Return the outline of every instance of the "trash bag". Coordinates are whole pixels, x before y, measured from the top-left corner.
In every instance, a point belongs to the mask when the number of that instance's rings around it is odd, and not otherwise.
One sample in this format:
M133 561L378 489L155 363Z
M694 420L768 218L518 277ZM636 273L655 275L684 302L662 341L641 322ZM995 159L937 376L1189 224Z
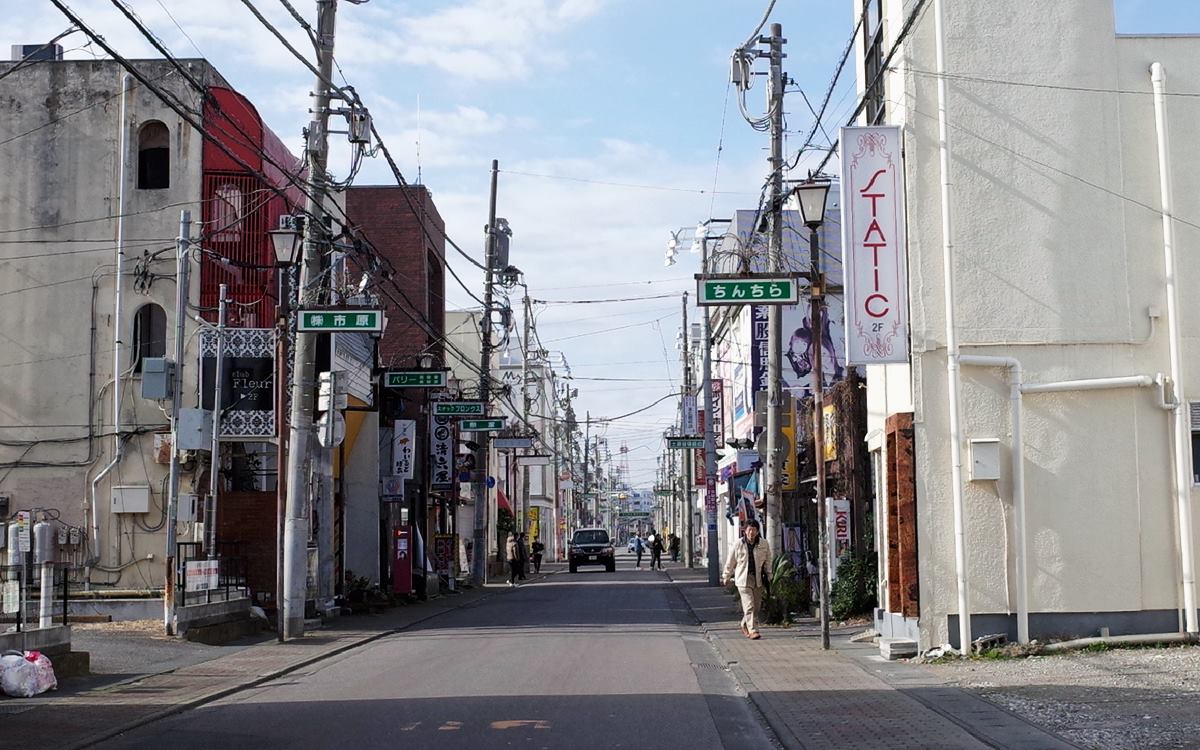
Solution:
M0 658L0 691L11 697L32 697L58 687L50 659L36 650L22 653L18 652L9 652Z

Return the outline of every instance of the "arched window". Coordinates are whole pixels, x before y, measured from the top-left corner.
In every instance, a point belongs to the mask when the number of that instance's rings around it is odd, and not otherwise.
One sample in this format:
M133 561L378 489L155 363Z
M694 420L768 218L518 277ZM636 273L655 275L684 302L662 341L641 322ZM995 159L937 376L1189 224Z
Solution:
M244 209L243 196L241 192L234 184L224 183L215 190L212 209L213 233L213 240L219 242L237 242L240 238L240 227Z
M138 175L137 188L142 189L164 189L170 186L170 132L166 125L159 121L148 121L140 129L138 135Z
M134 372L138 373L142 372L144 358L165 357L166 348L166 314L162 307L154 303L147 303L139 308L134 315L131 357Z

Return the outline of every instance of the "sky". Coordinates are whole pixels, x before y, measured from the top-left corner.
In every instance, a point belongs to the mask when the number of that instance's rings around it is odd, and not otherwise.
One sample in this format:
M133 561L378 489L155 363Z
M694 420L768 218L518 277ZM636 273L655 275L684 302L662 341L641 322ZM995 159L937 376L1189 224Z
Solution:
M338 3L335 55L340 71L361 95L407 180L427 185L454 241L482 260L491 160L500 161L498 212L513 226L512 263L523 269L534 308L541 343L566 357L579 395L574 405L580 418L615 416L639 409L679 389L680 294L693 288L700 261L682 244L677 266L663 267L669 234L740 208L755 209L767 166L768 137L748 126L727 83L730 52L752 34L770 0L379 0L358 4ZM128 4L177 57L204 57L257 106L267 124L298 153L301 128L307 123L312 76L253 16L241 0L128 0ZM769 20L783 25L787 76L785 155L793 155L814 120L804 97L818 105L856 22L855 0L778 0ZM635 487L652 483L663 430L675 417L674 399L599 429L615 459L623 443ZM1116 24L1119 33L1200 33L1200 4L1192 0L1115 0ZM125 57L158 57L151 46L108 0L68 0L70 6ZM67 20L47 1L7 9L9 43L41 43L67 28ZM855 106L853 65L848 66L832 96L825 122L833 134ZM280 0L254 0L255 6L303 52L312 49ZM482 296L482 274L450 250L447 260L473 294ZM365 164L355 184L395 184L380 157ZM104 54L77 32L63 40L69 59ZM448 308L479 306L463 288L447 279ZM333 135L330 165L336 176L345 176L348 148ZM752 115L764 112L764 79L757 79L746 100ZM296 10L315 24L315 3L293 0ZM553 304L598 298L627 300L602 304Z

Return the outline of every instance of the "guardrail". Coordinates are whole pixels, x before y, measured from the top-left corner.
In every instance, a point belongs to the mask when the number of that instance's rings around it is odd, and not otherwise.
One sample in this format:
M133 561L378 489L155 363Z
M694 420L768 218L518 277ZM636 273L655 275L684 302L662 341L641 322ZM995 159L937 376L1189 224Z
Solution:
M240 543L217 543L217 555L211 558L204 554L202 544L198 542L181 542L176 545L178 562L176 590L180 606L218 601L225 601L250 594L247 579L247 561L240 553Z

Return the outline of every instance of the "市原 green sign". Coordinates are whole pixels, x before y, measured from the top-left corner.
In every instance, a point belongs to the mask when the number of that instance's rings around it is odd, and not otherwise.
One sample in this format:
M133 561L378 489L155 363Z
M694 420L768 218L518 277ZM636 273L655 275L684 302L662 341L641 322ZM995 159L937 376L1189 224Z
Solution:
M794 304L798 302L799 287L795 278L766 275L734 278L718 277L698 277L697 305L774 304Z
M378 310L348 309L299 310L298 331L369 332L383 331L383 312Z

